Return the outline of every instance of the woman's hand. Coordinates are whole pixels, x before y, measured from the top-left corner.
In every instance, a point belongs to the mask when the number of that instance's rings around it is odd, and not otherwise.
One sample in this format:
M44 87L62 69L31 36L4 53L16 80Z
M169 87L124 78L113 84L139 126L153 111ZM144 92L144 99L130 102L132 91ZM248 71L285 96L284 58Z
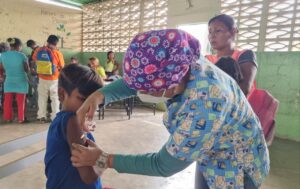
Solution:
M92 141L88 139L88 141L87 139L88 147L83 146L79 144L72 144L73 148L72 151L72 155L71 160L74 167L90 166L94 166L96 163L96 161L99 157L102 152L103 154L103 152L97 145L97 144Z
M96 111L99 104L103 103L104 99L104 95L98 91L96 91L93 93L88 97L77 111L76 114L77 114L77 118L79 122L81 129L87 132L89 131L88 128L84 127L85 125L85 120L87 116L88 120L92 120L95 112Z

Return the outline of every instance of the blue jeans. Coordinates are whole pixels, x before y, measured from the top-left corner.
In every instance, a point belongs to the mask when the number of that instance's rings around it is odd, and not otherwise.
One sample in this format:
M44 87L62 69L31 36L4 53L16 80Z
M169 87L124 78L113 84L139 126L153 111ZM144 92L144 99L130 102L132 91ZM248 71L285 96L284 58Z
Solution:
M199 164L197 162L195 177L195 189L209 189L209 188L205 179L199 168L200 168ZM258 187L256 187L249 176L245 175L244 180L244 189L258 189Z

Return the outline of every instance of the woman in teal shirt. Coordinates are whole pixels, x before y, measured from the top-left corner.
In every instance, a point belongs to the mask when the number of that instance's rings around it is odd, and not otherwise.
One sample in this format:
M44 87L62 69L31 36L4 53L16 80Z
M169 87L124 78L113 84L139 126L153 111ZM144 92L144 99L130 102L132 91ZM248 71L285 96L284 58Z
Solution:
M13 96L15 95L17 100L18 110L18 119L19 123L23 123L25 118L24 116L26 97L27 92L28 94L28 86L29 88L28 82L27 73L29 69L27 57L24 53L20 52L22 49L22 43L20 39L16 38L9 38L8 41L12 50L2 53L0 57L0 70L3 69L5 73L4 90L4 120L8 122L13 121L13 111L12 106Z
M211 188L254 189L260 186L269 171L269 158L268 151L260 123L250 106L246 98L236 82L226 74L200 56L200 49L198 41L192 36L180 30L170 29L147 32L137 35L130 44L125 55L123 63L123 78L103 88L91 95L77 112L79 120L83 125L86 114L91 118L98 104L105 103L136 95L143 97L147 95L157 102L166 99L167 111L163 117L163 122L170 134L169 138L159 152L141 155L106 154L94 143L89 140L89 148L75 144L72 153L72 161L74 166L94 165L94 169L101 175L106 168L112 168L121 173L127 173L157 176L169 176L182 170L196 160L197 164L195 189Z

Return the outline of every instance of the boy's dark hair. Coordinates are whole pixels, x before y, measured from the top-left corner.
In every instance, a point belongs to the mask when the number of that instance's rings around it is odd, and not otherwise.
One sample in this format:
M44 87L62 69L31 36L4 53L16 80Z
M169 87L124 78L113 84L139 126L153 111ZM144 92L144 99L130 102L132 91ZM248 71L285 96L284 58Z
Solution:
M57 45L57 44L59 40L59 38L55 35L49 35L48 39L47 40L48 43L53 45Z
M233 17L230 16L225 14L221 14L219 15L218 15L214 17L209 20L208 24L209 26L212 22L217 21L219 21L223 23L228 29L230 31L234 28L236 27L235 21L234 21Z
M109 56L112 52L113 54L113 51L109 51L108 53L107 51L107 59L109 59Z
M8 38L7 41L9 43L10 47L15 48L22 46L22 43L20 39L18 38Z
M72 57L69 59L74 60L79 60L75 57Z
M27 47L31 47L37 44L36 43L34 40L30 39L26 42Z
M64 88L68 94L69 95L77 88L80 94L86 97L87 97L98 89L102 87L103 85L102 79L100 77L97 73L86 66L85 66L78 64L70 64L66 66L65 66L60 73L58 84L58 86Z
M234 79L235 79L238 84L242 79L243 78L242 73L239 66L235 60L233 58L229 57L221 57L216 63L215 65L218 67Z

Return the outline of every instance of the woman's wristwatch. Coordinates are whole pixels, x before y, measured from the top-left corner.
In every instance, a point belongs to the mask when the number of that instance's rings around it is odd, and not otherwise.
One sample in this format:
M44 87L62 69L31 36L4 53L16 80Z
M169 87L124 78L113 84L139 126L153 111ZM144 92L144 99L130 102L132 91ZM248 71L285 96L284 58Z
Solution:
M96 161L96 163L93 167L93 168L97 175L101 176L103 173L108 167L108 162L109 154L108 154L104 152L102 152L99 157Z

